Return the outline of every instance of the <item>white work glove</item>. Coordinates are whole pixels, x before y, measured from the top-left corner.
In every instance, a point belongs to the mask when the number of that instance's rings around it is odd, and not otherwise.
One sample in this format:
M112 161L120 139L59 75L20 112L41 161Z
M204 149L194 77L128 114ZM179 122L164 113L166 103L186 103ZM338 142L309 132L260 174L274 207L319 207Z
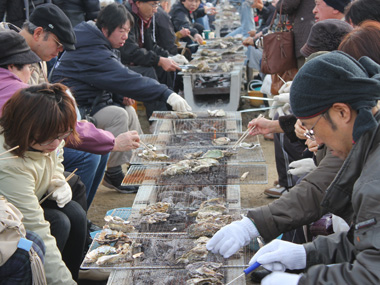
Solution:
M47 192L48 194L54 191L54 193L48 198L57 202L58 207L63 208L67 203L71 201L72 197L72 192L71 188L68 183L64 180L58 179L52 179L48 189Z
M340 217L333 214L332 217L332 224L334 233L344 232L348 232L350 228L350 227L345 221L345 220Z
M288 93L284 93L277 95L273 96L274 101L282 102L285 103L289 103L290 101L290 94Z
M306 252L303 245L296 244L289 242L276 239L271 242L260 249L253 257L248 264L251 265L256 262L260 263L263 267L270 271L284 271L287 269L302 269L306 267Z
M290 170L288 170L288 174L294 175L300 177L306 174L307 174L317 168L316 167L314 160L311 158L304 158L306 159L302 159L295 161L294 161L289 164Z
M182 97L175 93L172 93L168 98L167 103L172 106L173 110L176 111L184 112L185 111L191 111L192 109L188 104L185 99L182 98Z
M284 285L294 285L298 284L299 280L301 277L301 275L288 273L282 272L272 272L274 273L270 274L264 278L261 282L262 285L277 285L279 284Z
M177 55L169 57L171 59L177 63L177 64L181 65L185 65L189 63L189 62L186 58L186 57L180 54L177 54Z
M292 84L292 81L289 81L287 82L281 86L281 87L278 92L279 94L286 93L290 93L290 88Z
M253 239L260 235L252 221L249 218L245 217L242 220L234 222L221 228L207 243L206 248L212 252L221 254L224 258L228 258L235 253L242 247L248 244Z
M278 109L284 105L284 103L277 101L273 101L273 104L271 105L272 109L269 110L268 116L272 119L273 119L276 113L277 111L278 113ZM280 113L283 113L281 108Z

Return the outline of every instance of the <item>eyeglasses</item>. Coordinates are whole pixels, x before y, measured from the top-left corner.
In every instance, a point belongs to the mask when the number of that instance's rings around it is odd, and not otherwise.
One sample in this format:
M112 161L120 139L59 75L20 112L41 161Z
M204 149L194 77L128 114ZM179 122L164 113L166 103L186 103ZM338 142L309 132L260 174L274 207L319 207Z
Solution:
M53 36L54 37L52 37L54 41L55 41L57 45L57 49L63 48L63 44L61 43Z
M71 130L64 134L60 136L59 136L56 138L43 143L40 143L40 146L44 146L52 144L55 140L62 140L66 139L69 135L70 136L73 131L73 129L71 129Z
M324 115L324 114L328 112L328 110L324 112L323 112L316 121L310 129L311 130L307 130L304 134L307 138L312 140L315 141L314 130L315 127L319 121Z
M154 9L157 9L160 5L160 3L150 4L152 3L146 3L149 5Z

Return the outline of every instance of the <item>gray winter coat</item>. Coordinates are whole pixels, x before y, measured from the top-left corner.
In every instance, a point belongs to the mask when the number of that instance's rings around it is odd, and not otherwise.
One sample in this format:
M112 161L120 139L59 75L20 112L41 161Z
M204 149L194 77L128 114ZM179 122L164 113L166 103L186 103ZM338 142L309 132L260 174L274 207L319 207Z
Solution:
M311 268L300 279L299 284L380 284L380 224L376 224L380 219L380 177L379 172L380 150L380 125L377 128L364 134L353 147L336 178L327 190L323 205L342 210L352 205L353 211L353 220L351 228L348 233L335 234L327 237L320 236L313 242L304 245L307 253L307 268ZM380 111L375 118L380 122ZM334 264L332 267L324 264ZM323 264L314 266L316 264Z

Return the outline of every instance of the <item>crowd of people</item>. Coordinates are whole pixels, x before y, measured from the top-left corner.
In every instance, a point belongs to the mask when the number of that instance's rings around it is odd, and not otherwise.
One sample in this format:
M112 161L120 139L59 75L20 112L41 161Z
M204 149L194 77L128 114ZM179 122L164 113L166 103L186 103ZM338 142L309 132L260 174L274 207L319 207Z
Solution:
M13 1L0 0L0 64L0 219L0 241L8 233L9 203L18 209L15 213L22 216L23 231L15 236L11 247L1 246L0 279L1 284L37 284L34 262L29 256L30 251L44 264L44 276L38 284L77 284L79 277L80 265L91 241L89 233L93 224L86 217L100 183L123 194L136 193L138 188L122 185L124 174L122 166L129 163L132 149L138 148L142 131L139 119L133 106L136 100L145 103L148 116L155 110L192 111L190 107L178 92L180 88L180 65L174 58L180 51L190 57L204 41L203 30L210 28L209 18L217 13L212 4L194 0L167 1L141 0L116 1L101 8L99 1ZM277 185L265 191L268 196L280 198L267 205L250 210L247 216L220 229L207 244L207 249L228 258L256 238L262 237L267 244L254 255L249 264L257 262L265 268L263 284L378 284L380 280L378 268L380 259L379 198L377 167L380 112L377 103L380 98L380 2L376 0L279 0L234 2L241 17L241 26L226 36L243 35L242 44L248 47L247 60L249 66L260 70L261 49L256 45L258 39L271 31L281 10L295 34L295 52L297 59L297 73L292 81L283 86L275 100L290 105L290 111L277 113L272 120L263 118L253 119L247 127L256 126L250 135L273 133L278 177ZM322 218L327 214L333 218L333 231L313 236L308 225ZM253 19L256 14L260 18L257 25ZM258 77L271 76L259 73Z

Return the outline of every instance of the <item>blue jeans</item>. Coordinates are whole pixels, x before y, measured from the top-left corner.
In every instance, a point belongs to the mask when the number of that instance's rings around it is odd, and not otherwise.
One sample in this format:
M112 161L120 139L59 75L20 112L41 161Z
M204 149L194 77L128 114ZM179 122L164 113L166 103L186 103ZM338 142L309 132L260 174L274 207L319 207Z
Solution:
M56 201L48 200L41 205L44 210L44 217L50 224L51 235L55 237L58 247L62 254L62 258L72 275L74 280L78 279L79 268L82 261L87 234L87 220L86 213L80 205L76 201L71 201L62 208L57 207Z
M79 176L86 187L87 205L87 209L89 208L93 200L99 185L103 177L108 159L109 154L103 155L98 155L90 153L69 148L64 148L64 159L63 163L65 170L71 172L78 168L77 172L75 174Z
M227 37L234 36L238 34L242 34L244 38L249 36L248 32L255 29L254 19L253 14L253 10L250 6L252 5L246 1L244 1L237 9L240 16L241 26L236 29L225 36Z

